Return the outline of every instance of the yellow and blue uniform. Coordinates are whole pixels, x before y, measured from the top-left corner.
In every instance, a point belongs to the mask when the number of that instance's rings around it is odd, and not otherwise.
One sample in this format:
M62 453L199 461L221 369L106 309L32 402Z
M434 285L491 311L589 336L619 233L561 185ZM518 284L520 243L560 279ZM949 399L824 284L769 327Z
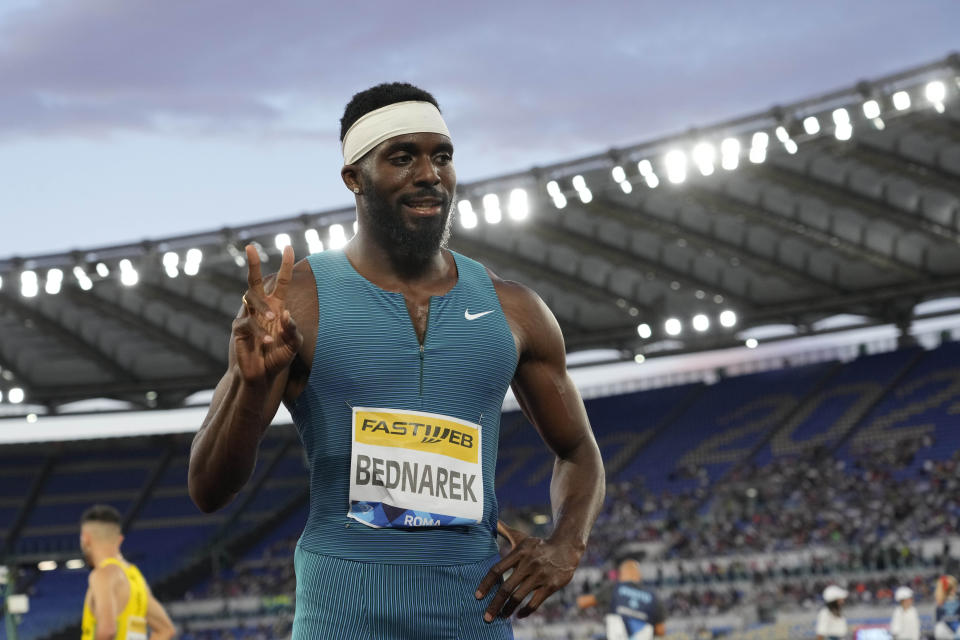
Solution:
M473 594L489 567L497 561L496 528L498 513L494 482L502 402L513 377L518 357L514 339L488 272L482 264L453 252L459 278L447 295L431 297L425 341L420 344L402 293L384 291L359 274L342 251L327 251L307 258L317 281L318 336L309 380L291 410L310 465L310 513L295 553L297 600L293 638L451 638L468 639L513 638L509 623L501 619L486 625L481 617L494 592L478 602Z
M148 589L147 584L139 570L135 565L123 562L116 558L107 558L99 564L97 569L111 564L122 568L129 584L129 596L127 602L118 615L117 624L116 640L147 640L147 628L146 619L148 604ZM97 622L90 606L89 597L84 602L82 621L82 631L81 640L94 640Z

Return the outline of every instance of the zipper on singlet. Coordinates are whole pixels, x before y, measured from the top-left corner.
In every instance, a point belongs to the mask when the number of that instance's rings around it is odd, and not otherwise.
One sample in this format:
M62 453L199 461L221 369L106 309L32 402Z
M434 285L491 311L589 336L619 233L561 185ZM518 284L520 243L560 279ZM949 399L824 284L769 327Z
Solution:
M423 340L420 344L419 348L420 358L419 381L419 393L422 399L424 388L424 379L425 357L425 344L429 327L430 311L430 304L428 301L428 311Z

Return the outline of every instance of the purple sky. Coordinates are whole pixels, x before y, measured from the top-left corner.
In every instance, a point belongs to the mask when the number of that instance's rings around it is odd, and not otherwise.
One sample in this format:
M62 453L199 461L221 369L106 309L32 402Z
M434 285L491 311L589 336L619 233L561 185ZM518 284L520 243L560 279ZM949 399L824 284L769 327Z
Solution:
M459 177L464 182L632 143L798 99L938 58L960 48L960 1L703 1L562 3L556 2L406 3L370 1L334 6L312 0L267 3L256 0L169 0L149 2L122 0L4 0L0 13L0 257L56 251L201 230L348 204L352 200L339 180L338 118L352 93L381 81L407 80L436 94L453 133Z

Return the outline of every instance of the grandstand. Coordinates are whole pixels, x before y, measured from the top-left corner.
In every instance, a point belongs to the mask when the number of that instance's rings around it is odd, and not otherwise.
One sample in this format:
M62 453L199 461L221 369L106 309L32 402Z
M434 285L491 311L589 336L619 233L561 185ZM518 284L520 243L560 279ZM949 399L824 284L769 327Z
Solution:
M910 583L929 627L932 582L960 554L960 136L960 57L945 60L682 134L460 187L459 222L451 246L485 262L501 276L529 284L547 301L561 323L608 472L609 493L583 565L573 582L516 631L520 638L598 638L601 612L577 610L576 596L602 585L615 559L640 557L646 580L666 598L671 637L810 637L818 594L828 582L851 587L850 620L862 625L885 624L894 587ZM353 211L340 210L127 245L0 260L0 394L0 516L0 564L9 567L5 591L30 595L30 612L3 615L0 638L75 638L87 573L78 560L78 516L92 502L110 503L124 513L125 555L139 566L174 615L184 638L270 638L288 635L293 611L292 548L306 518L307 477L297 435L283 410L263 442L254 478L228 508L209 516L197 512L186 491L189 438L224 367L229 326L245 286L241 246L255 242L265 262L277 266L279 249L292 243L298 253L337 248L348 236ZM548 487L553 461L511 397L502 416L497 488L504 520L532 531L549 532Z

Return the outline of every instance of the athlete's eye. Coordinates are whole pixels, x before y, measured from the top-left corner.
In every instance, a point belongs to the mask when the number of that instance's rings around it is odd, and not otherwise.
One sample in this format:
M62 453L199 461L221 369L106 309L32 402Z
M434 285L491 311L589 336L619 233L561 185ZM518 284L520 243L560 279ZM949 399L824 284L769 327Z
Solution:
M392 164L399 165L407 164L412 161L412 157L407 153L395 155L390 157L389 160Z
M442 165L446 165L452 162L452 155L448 153L443 153L435 155L435 160L438 164Z

